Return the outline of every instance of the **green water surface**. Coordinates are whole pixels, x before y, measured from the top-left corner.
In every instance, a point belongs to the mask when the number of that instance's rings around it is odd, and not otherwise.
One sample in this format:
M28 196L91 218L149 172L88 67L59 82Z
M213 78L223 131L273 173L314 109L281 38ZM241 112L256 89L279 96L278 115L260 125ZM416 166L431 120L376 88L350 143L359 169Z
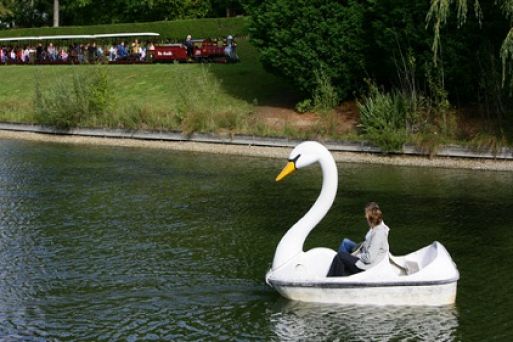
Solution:
M287 301L265 284L264 276L272 260L276 245L289 227L303 215L318 195L321 182L319 167L304 168L278 184L273 180L287 160L213 155L149 149L60 145L0 140L0 339L11 341L82 340L95 341L178 340L227 340L250 341L261 340L420 341L446 341L513 340L513 265L513 173L466 170L452 170L339 163L339 191L332 210L308 238L305 249L320 246L336 248L342 236L360 241L367 231L362 210L367 201L380 202L390 233L391 251L398 255L408 253L437 240L449 250L461 273L456 306L436 308L380 307L307 304Z

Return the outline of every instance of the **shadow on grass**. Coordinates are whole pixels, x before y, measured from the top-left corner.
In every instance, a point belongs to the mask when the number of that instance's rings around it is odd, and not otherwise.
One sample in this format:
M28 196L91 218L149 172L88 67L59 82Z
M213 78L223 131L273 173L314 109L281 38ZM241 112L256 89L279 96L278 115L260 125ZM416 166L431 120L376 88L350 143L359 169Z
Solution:
M258 51L248 40L243 40L238 43L238 52L241 62L234 64L216 64L211 66L210 70L221 82L222 89L230 95L238 98L252 104L262 106L272 106L289 108L293 108L297 102L303 99L301 95L290 83L283 79L265 71L259 60Z

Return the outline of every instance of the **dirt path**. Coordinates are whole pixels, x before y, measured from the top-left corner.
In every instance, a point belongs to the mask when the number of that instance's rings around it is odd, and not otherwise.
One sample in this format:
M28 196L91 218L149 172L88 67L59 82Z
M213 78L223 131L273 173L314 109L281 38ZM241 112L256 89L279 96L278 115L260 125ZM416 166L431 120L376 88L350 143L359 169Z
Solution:
M274 130L282 130L287 126L304 131L310 130L323 124L321 119L318 114L308 112L304 113L299 113L292 108L267 106L257 106L255 114L256 118ZM355 103L353 102L345 102L337 108L333 119L335 120L337 132L341 134L350 132L356 129L358 118L358 111Z

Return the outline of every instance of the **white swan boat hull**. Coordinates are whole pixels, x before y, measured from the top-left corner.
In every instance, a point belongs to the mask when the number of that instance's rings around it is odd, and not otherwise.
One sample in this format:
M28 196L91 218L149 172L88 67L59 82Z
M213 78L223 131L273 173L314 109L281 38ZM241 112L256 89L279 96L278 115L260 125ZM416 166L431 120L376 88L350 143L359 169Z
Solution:
M270 270L266 277L267 283L277 290L284 297L293 300L307 302L371 305L441 306L453 304L456 298L457 284L459 273L445 248L438 241L432 244L408 255L400 257L391 255L371 269L348 277L325 277L335 251L324 248L316 248L299 256L283 267L277 270Z
M433 284L405 285L401 284L396 286L388 284L351 284L335 286L330 286L333 284L313 283L309 284L305 283L285 283L275 282L271 285L284 297L291 300L307 302L347 304L366 305L395 305L414 306L418 305L429 306L440 306L454 304L456 296L457 281L446 284Z

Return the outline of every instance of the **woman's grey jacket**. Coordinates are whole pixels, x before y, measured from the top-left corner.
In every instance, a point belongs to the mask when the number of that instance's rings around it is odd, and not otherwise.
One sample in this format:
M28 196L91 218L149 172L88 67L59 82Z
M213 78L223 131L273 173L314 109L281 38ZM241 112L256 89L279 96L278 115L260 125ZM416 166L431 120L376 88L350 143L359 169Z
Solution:
M385 225L383 221L380 224L371 229L370 237L364 241L359 249L357 253L352 254L359 258L355 265L360 269L365 270L370 268L378 263L388 254L389 250L388 237L389 227Z

